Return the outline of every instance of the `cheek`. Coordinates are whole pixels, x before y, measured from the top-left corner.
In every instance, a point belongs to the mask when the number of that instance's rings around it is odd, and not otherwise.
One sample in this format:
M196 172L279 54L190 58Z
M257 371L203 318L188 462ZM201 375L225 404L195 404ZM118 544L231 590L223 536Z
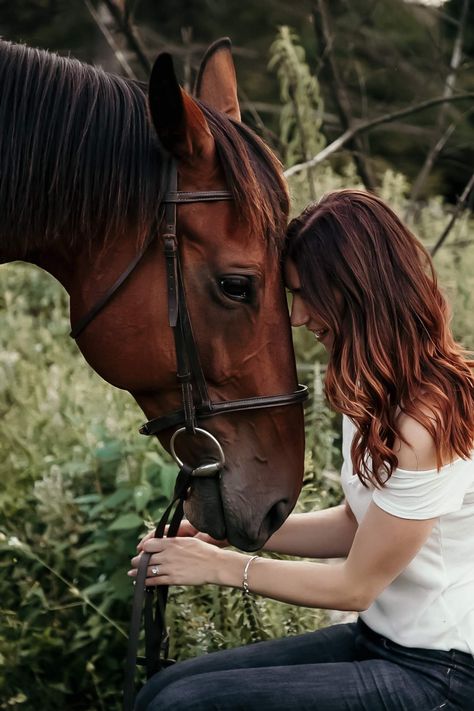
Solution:
M111 304L85 331L78 340L78 345L87 362L101 377L113 386L130 391L160 390L175 387L176 379L176 362L172 331L159 321L156 314L141 312L127 313Z

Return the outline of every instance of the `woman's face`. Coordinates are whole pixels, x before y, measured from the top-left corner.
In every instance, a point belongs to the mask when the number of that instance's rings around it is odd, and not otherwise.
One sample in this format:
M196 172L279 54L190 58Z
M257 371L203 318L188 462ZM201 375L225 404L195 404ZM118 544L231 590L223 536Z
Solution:
M302 296L301 287L301 283L296 266L293 261L287 258L284 268L286 286L292 296L291 309L290 314L292 327L305 326L309 331L313 333L317 340L323 344L327 351L330 351L334 340L334 334L328 326L307 302Z

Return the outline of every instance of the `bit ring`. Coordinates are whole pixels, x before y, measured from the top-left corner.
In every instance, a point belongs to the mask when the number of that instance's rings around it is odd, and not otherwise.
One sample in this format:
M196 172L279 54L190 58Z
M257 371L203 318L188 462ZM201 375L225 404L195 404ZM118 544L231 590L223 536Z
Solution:
M214 476L225 464L225 456L222 448L215 436L208 431L198 427L195 427L195 432L208 437L216 447L219 457L219 461L212 463L199 466L192 470L192 476L201 477ZM170 452L173 458L180 468L183 466L183 462L177 454L175 448L175 441L180 434L187 431L185 427L182 427L175 431L170 441Z

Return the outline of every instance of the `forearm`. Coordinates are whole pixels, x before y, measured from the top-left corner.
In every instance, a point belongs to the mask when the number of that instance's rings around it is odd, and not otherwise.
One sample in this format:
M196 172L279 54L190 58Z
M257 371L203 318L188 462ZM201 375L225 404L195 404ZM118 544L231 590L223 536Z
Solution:
M284 554L302 557L317 558L334 558L347 556L353 541L357 528L357 523L353 515L344 503L340 505L329 509L309 513L291 514L278 531L273 534L264 546L264 550Z
M327 609L352 610L366 609L366 595L360 584L361 581L352 580L345 562L330 564L310 562L276 560L268 558L259 558L251 562L248 573L248 581L251 592L291 604ZM242 587L244 568L249 559L248 555L222 549L218 556L218 563L211 583L238 588Z

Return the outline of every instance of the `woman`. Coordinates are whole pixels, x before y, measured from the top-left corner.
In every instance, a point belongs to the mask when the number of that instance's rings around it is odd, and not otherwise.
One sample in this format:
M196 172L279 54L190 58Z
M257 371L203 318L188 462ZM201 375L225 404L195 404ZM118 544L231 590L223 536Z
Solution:
M285 262L286 283L292 295L291 324L308 328L330 353L325 386L329 404L343 415L343 455L342 482L346 503L331 509L304 514L293 514L267 542L265 550L309 558L342 558L336 563L275 560L222 549L221 544L183 523L180 539L144 539L138 548L153 552L147 584L211 584L248 588L253 593L300 605L361 612L356 623L338 625L296 637L261 643L185 661L155 676L139 694L138 711L251 709L340 711L474 709L474 384L472 366L449 331L447 310L426 251L390 209L377 197L360 191L348 190L330 194L308 208L289 225ZM134 575L139 556L132 561Z

